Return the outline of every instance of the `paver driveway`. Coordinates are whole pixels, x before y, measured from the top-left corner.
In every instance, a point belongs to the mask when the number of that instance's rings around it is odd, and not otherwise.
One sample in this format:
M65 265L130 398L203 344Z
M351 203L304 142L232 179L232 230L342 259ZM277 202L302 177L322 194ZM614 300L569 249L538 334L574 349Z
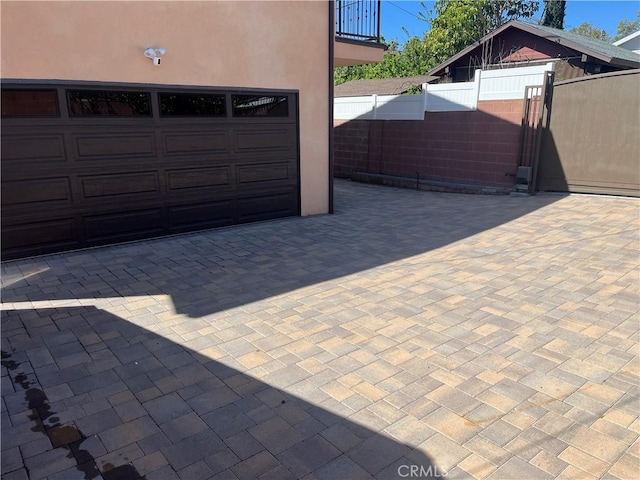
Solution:
M640 464L640 404L638 343L639 277L639 201L630 199L581 196L508 197L442 194L336 182L336 215L290 219L2 264L2 479L104 479L309 478L327 479L392 478L581 478L635 478Z

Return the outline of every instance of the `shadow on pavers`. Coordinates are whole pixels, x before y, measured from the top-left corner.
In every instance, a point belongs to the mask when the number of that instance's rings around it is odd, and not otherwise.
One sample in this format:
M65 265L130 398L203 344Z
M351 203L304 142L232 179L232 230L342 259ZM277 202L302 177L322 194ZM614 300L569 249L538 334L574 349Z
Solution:
M292 218L128 244L6 262L3 281L10 283L3 291L3 302L96 298L113 298L169 294L176 312L196 318L254 302L427 252L506 223L559 200L560 196L513 197L507 196L446 194L416 191L336 181L336 214L306 218Z
M348 407L336 414L312 403L315 394L319 403L327 397L318 387L305 383L310 401L291 395L93 306L2 311L2 327L24 326L23 333L3 342L2 360L2 477L58 480L75 478L96 479L176 478L205 479L229 470L240 479L269 478L282 480L300 478L311 473L318 479L405 478L413 471L423 478L444 478L431 459L420 451L347 419Z

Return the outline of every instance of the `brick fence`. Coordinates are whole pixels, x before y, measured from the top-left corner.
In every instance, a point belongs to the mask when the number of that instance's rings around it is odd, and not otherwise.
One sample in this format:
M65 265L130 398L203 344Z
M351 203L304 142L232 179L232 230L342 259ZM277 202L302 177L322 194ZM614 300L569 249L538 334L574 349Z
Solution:
M478 109L474 111L450 112L428 112L423 120L336 120L334 124L335 138L334 155L335 159L334 172L337 177L347 178L357 172L417 178L433 181L492 186L513 186L518 163L520 127L522 112L522 100L478 101Z

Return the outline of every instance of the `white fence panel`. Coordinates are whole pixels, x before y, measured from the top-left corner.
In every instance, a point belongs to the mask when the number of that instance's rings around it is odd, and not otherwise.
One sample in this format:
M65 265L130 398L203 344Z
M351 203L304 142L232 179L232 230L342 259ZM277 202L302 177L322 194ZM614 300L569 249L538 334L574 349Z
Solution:
M525 86L538 85L544 84L544 71L553 71L555 68L555 63L551 62L544 65L512 68L508 68L497 70L482 71L480 82L479 100L497 100L524 99Z
M478 71L473 82L468 82L441 84L423 84L423 90L426 96L425 101L425 111L458 111L475 110L477 106L479 83L480 79Z
M420 120L424 119L423 99L421 95L408 95L400 96L391 95L387 96L378 96L377 106L374 115L376 119L393 120Z
M373 119L373 107L376 101L375 96L357 97L352 97L334 98L334 119L340 119L350 120L357 119Z

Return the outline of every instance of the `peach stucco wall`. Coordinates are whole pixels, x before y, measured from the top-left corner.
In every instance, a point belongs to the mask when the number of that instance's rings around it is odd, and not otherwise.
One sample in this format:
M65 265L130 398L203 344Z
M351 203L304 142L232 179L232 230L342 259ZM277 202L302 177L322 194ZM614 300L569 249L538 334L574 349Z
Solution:
M168 1L108 1L104 2L84 1L1 1L2 78L79 80L232 87L251 87L299 90L300 111L301 189L303 215L325 213L328 209L328 119L329 111L328 88L328 7L325 1ZM159 68L142 55L146 47L161 47L168 50Z

